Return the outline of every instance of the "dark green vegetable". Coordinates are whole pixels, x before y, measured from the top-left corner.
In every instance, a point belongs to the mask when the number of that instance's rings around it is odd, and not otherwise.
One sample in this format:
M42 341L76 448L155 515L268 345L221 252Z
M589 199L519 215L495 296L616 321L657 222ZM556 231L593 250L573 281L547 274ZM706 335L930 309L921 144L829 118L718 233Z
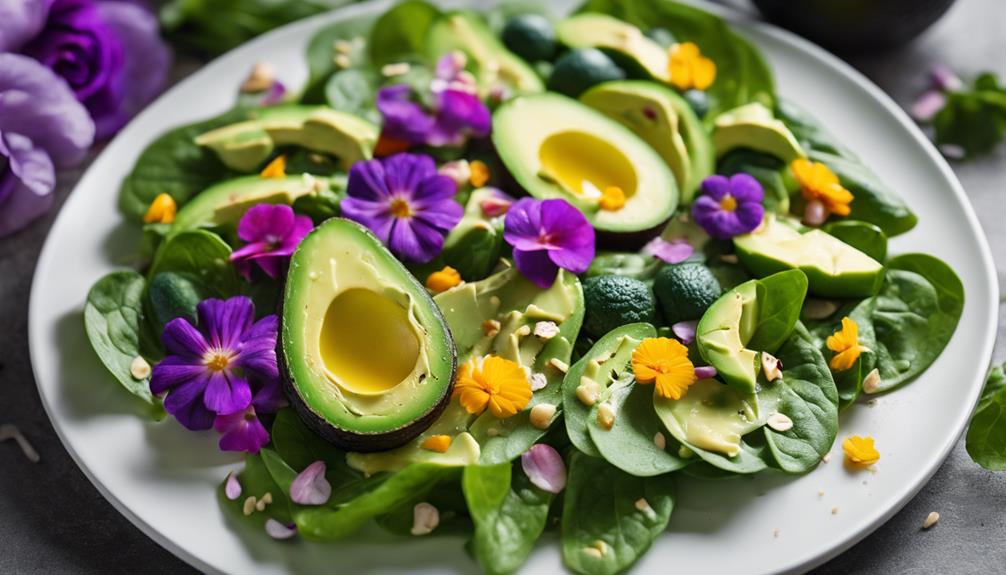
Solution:
M379 82L379 78L373 71L368 69L351 68L336 72L329 77L324 87L325 103L334 109L353 114L366 119L374 123L380 123L381 118L375 106L375 101Z
M326 104L325 89L330 77L339 70L358 67L366 69L369 62L365 41L375 23L377 16L368 14L338 21L317 31L309 42L306 55L309 72L309 77L300 100L306 104ZM339 62L348 63L348 68L336 63L336 56L347 56ZM343 47L344 52L336 52L336 43Z
M608 275L617 275L631 278L646 282L652 282L656 274L664 265L662 261L654 257L639 253L621 252L601 252L596 255L585 275L589 277Z
M709 306L722 295L720 283L706 265L694 261L664 266L658 273L654 281L654 291L661 307L664 321L669 325L682 321L699 319Z
M970 86L946 94L946 103L933 119L933 126L935 130L935 140L938 145L948 145L959 146L964 152L966 158L990 152L998 146L1006 135L1006 86L1001 86L995 74L987 72L978 76Z
M522 14L510 18L502 30L501 39L506 47L512 52L530 62L534 62L551 60L557 50L555 33L551 20L539 14Z
M995 471L1006 471L1006 425L1003 425L1003 419L1006 415L1006 375L1002 366L994 366L989 373L979 402L968 429L966 437L966 449L973 460L984 468Z
M807 276L800 270L796 269L777 273L758 280L757 287L758 315L753 334L746 347L751 349L773 353L789 338L799 318L808 287Z
M564 94L575 99L588 89L603 82L625 79L625 72L608 56L599 50L592 48L570 50L557 60L547 81L547 89Z
M585 310L584 329L593 336L599 337L622 325L639 322L652 322L656 312L656 303L649 287L641 281L619 275L605 275L586 279L583 284Z
M441 13L439 9L421 0L407 0L396 5L381 15L374 24L369 36L368 51L370 62L376 67L401 61L424 53L428 30Z
M236 520L249 522L257 526L261 529L269 518L274 519L285 524L291 523L290 506L285 493L273 478L263 459L264 452L268 450L264 450L257 454L246 454L244 469L236 476L242 488L241 496L234 500L227 498L224 491L226 480L218 487L218 499L222 507L229 510ZM273 504L266 507L265 511L246 515L243 512L244 501L249 497L261 498L266 493L271 493L273 498Z
M694 89L684 91L682 95L691 108L700 119L704 119L708 115L710 108L710 100L708 95L705 91Z
M220 236L206 230L186 230L170 237L162 244L155 257L149 273L152 278L163 272L173 272L203 287L203 293L211 293L220 298L238 294L242 288L242 283L230 262L231 248Z
M866 254L879 262L884 262L887 255L887 236L878 226L869 223L851 220L840 220L826 225L824 231Z
M759 181L765 191L764 204L766 210L781 214L789 214L791 193L797 191L797 185L789 170L783 161L774 156L748 149L741 148L729 152L718 161L718 173L729 176L739 173L747 173Z
M193 324L196 324L196 308L199 303L208 296L204 287L177 273L168 271L158 273L152 277L148 287L149 296L156 320L162 326L174 319L181 317Z

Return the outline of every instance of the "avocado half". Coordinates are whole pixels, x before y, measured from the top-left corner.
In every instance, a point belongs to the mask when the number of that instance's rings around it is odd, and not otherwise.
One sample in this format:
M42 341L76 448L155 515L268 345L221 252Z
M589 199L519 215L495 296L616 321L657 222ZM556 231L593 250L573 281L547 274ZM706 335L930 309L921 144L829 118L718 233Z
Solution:
M317 227L301 243L291 259L282 308L278 357L289 398L303 421L322 437L343 449L362 452L385 450L405 444L430 426L450 400L456 368L457 354L453 338L439 309L424 288L369 230L349 220L334 217Z

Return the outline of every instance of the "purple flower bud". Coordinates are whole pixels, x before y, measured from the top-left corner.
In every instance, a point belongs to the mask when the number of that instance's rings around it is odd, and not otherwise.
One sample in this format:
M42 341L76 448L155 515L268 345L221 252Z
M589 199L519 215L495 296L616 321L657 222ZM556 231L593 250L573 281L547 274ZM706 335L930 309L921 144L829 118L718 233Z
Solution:
M936 90L931 90L924 93L915 101L910 110L910 114L916 121L924 123L930 122L936 115L946 104L946 97L943 92Z
M695 368L695 374L698 379L708 379L712 378L716 376L718 372L714 367L710 366L700 366Z

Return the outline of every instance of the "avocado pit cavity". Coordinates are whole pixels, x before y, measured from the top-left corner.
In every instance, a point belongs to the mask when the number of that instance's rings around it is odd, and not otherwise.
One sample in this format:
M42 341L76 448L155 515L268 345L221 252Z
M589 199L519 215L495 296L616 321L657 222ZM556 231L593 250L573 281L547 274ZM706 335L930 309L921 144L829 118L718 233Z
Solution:
M570 130L553 133L543 141L539 149L539 158L542 173L548 178L553 180L565 190L577 197L595 199L599 191L614 187L619 188L627 197L631 197L637 189L638 181L636 173L631 162L617 147L598 137L585 132Z

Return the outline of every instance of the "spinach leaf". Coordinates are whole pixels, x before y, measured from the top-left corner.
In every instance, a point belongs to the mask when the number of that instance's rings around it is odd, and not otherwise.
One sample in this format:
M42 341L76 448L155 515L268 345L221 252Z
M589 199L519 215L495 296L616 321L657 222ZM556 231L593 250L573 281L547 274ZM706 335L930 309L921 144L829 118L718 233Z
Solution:
M831 448L837 435L838 423L838 393L829 368L812 337L802 324L798 324L793 334L778 351L778 357L784 366L782 378L770 384L781 388L777 411L789 417L793 423L792 429L779 433L768 426L764 427L768 451L776 466L788 473L805 473L813 469Z
M872 223L850 220L841 220L827 224L823 230L847 244L857 249L879 262L885 262L887 254L887 235L878 227Z
M241 291L241 282L229 259L232 250L228 244L216 234L203 230L186 230L169 237L159 248L149 272L149 277L155 277L160 273L171 272L195 282L209 292L219 297L234 295Z
M383 13L374 24L369 37L369 57L374 67L403 60L415 55L424 54L426 50L427 33L432 24L441 14L439 9L421 0L406 0Z
M471 542L471 550L483 571L491 575L514 573L526 560L544 529L553 495L534 486L519 467L508 463L489 466L467 466L462 475L463 492L475 527Z
M134 359L141 356L141 346L145 331L149 329L145 317L143 299L146 283L142 275L132 271L117 271L104 276L89 291L84 309L84 327L92 347L103 364L125 389L151 406L153 415L160 419L163 415L160 400L150 393L149 378L135 379L131 373L131 365Z
M362 474L354 470L347 465L345 453L318 436L304 424L293 408L279 410L272 425L270 433L273 448L286 463L290 467L299 472L316 461L323 461L326 465L326 477L335 489L346 483L363 479Z
M210 296L202 285L193 281L178 273L168 271L158 273L153 276L148 286L149 297L156 321L162 327L172 320L181 317L193 324L197 321L196 312L198 304L204 299Z
M202 133L234 123L248 119L250 113L246 110L232 110L209 120L175 128L160 136L142 152L132 170L123 181L119 195L119 209L131 220L140 222L154 198L161 193L168 193L179 206L214 183L239 175L223 165L214 152L195 143L195 138Z
M799 318L808 287L808 277L799 269L780 272L758 280L756 286L758 309L758 316L753 335L745 347L752 349L774 353L789 338Z
M784 122L805 150L813 150L847 158L851 160L857 159L855 154L841 143L812 116L804 109L790 100L780 98L775 109L775 116Z
M832 316L823 320L819 319L804 319L804 323L826 360L835 354L825 346L826 339L840 328L842 318L849 317L857 324L859 332L858 341L865 349L851 369L831 373L838 391L840 409L845 409L855 402L862 391L862 382L866 375L875 367L877 357L875 351L877 347L873 326L872 317L876 307L876 298L869 298L862 300L845 302Z
M292 519L294 504L290 498L290 492L291 486L297 475L297 471L291 468L272 448L262 448L258 455L261 459L273 481L276 489L270 492L274 501L270 506L273 513L285 523L289 523Z
M973 460L985 469L996 471L1006 470L1006 426L1001 422L1006 414L1006 374L1001 366L994 366L989 373L979 403L970 423L966 437L966 449Z
M336 63L336 56L345 56L350 67L360 67L364 68L368 65L364 39L369 33L377 16L368 14L338 21L319 30L309 41L306 54L309 72L309 78L300 101L305 104L323 104L326 100L325 88L329 78L343 67ZM337 43L339 44L341 52L337 52Z
M324 91L326 103L332 108L358 116L380 125L381 117L376 108L375 101L379 80L376 73L368 69L351 68L339 71L331 75L325 84Z
M1006 86L1000 86L998 80L994 74L986 72L978 76L970 86L964 89L947 93L946 103L933 119L933 125L935 132L935 142L939 145L953 145L961 147L968 158L994 150L1006 134Z
M618 573L630 567L665 529L674 505L674 479L668 475L644 478L629 475L604 461L574 451L571 457L562 518L561 545L564 564L578 574L603 575Z
M226 481L221 484L218 489L218 499L221 505L232 513L236 518L258 525L261 529L269 518L285 523L291 523L290 507L286 494L279 486L269 471L263 458L263 453L246 455L244 468L236 477L242 488L241 495L235 500L228 499L224 492ZM272 494L274 504L268 505L264 512L256 512L247 516L243 514L243 506L246 499L253 496L258 499L267 493Z

